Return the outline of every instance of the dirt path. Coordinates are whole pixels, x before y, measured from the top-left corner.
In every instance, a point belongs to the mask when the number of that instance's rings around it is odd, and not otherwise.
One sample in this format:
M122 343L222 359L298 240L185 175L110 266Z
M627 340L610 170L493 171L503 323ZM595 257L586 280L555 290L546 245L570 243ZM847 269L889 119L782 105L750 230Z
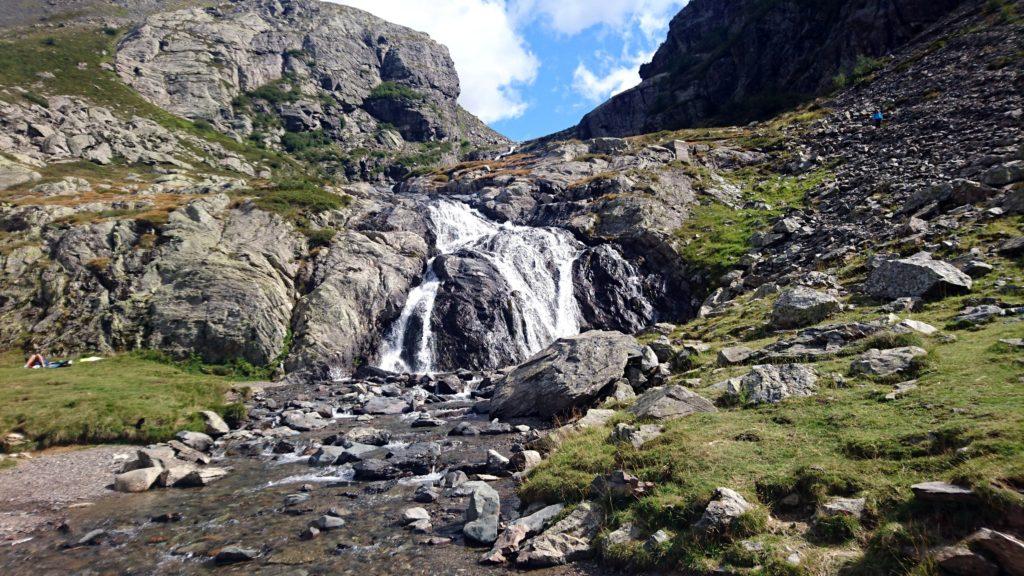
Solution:
M86 448L61 448L38 453L31 459L20 460L14 468L0 471L0 544L16 541L47 523L58 521L69 507L88 505L95 499L116 494L108 488L115 472L133 452L132 447L121 445L104 445Z

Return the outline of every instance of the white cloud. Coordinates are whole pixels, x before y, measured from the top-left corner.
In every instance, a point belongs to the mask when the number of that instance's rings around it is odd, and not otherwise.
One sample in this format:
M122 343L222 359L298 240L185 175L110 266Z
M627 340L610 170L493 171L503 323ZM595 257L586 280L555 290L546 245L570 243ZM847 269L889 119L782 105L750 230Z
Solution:
M574 71L573 89L587 99L593 102L599 102L633 87L640 83L639 67L651 58L652 53L642 53L620 59L606 59L600 74L594 72L588 66L581 62Z
M448 47L460 77L462 91L459 102L467 109L487 123L521 116L528 107L518 89L533 82L541 63L528 49L507 11L503 0L330 0L365 10L389 21L428 33L433 38Z
M518 21L542 21L558 32L571 36L596 25L603 25L617 30L636 25L648 38L654 38L662 32L671 18L686 4L687 0L510 0L510 11Z

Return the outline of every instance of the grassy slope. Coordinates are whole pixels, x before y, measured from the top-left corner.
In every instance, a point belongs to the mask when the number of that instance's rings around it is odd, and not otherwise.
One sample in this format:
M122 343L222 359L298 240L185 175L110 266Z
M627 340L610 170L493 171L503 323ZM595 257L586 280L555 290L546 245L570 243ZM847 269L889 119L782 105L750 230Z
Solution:
M200 409L223 409L225 393L232 383L229 379L180 369L172 365L148 360L132 355L122 355L94 363L77 363L68 368L27 370L22 367L24 360L19 354L0 354L0 432L17 431L37 442L40 447L73 443L134 442L146 443L167 439L179 430L200 424L194 414Z
M911 337L930 351L928 364L919 375L919 388L895 402L881 401L892 385L847 374L852 357L828 358L815 363L824 387L817 396L756 408L725 407L718 413L697 415L668 424L665 435L639 451L610 443L609 434L614 423L631 419L623 412L609 426L578 435L534 472L520 490L526 501L577 501L587 497L593 476L620 467L658 485L652 496L613 506L615 524L634 519L650 534L663 527L679 535L670 546L654 550L636 546L605 549L606 558L642 567L653 563L705 572L724 562L739 566L757 562L767 574L800 572L777 560L785 546L800 550L811 573L835 573L843 563L852 574L904 573L916 564L899 549L905 545L921 550L980 521L997 517L1010 501L1023 506L1019 493L1003 488L1024 486L1024 392L1020 352L999 343L1000 339L1021 337L1021 322L1009 318L972 331L946 330L931 338ZM751 301L749 293L724 315L695 321L680 329L675 337L701 339L712 346L701 367L676 379L699 378L698 392L712 399L720 395L709 386L748 371L748 367L718 368L713 363L719 348L741 344L755 349L779 339L764 327L774 298ZM712 275L730 268L749 247L749 237L771 219L749 210L734 210L709 202L695 209L685 229L679 231L679 253ZM718 486L730 487L782 517L801 521L792 526L776 521L758 538L769 550L753 559L728 541L702 542L687 533ZM903 315L943 328L973 298L989 296L1019 306L1024 298L1001 291L996 283L1001 277L1018 286L1024 279L1021 262L995 258L996 271L976 282L973 294L930 303L922 311ZM745 199L766 201L774 207L799 205L809 187L820 185L829 176L826 170L801 179L772 177L770 165L724 174L743 189ZM931 516L915 506L909 486L928 479L971 483L986 496L986 507ZM863 525L848 526L855 538L825 538L807 527L815 503L829 496L864 496L870 508ZM1002 218L961 232L959 252L1024 232L1022 217ZM856 300L856 307L828 321L878 320L877 303ZM847 286L864 280L863 254L839 272ZM705 140L740 142L751 135L736 130L705 134ZM779 507L779 499L793 492L803 493L804 505L795 511ZM920 248L897 243L877 249L913 253ZM674 136L699 141L696 130ZM800 122L810 118L804 113L781 120ZM835 386L832 374L842 375L843 385ZM928 574L928 566L912 568Z

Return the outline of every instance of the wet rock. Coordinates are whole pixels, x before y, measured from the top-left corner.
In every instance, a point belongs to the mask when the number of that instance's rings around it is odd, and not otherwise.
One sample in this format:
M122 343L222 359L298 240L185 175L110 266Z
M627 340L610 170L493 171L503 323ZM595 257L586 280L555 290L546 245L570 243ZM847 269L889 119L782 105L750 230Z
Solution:
M1024 542L1014 536L986 528L982 528L964 540L973 549L983 551L991 555L1008 576L1024 576Z
M208 467L204 467L194 470L174 485L180 487L202 487L207 485L226 476L230 472L224 468Z
M539 568L562 565L587 556L592 552L592 541L596 536L603 520L603 516L599 507L589 501L578 505L569 515L529 542L526 546L516 557L516 564L522 567Z
M160 475L157 481L157 485L163 487L173 487L180 483L191 474L197 470L197 465L188 463L174 463L167 466Z
M435 428L443 426L446 422L443 420L431 417L428 413L423 413L417 419L412 422L411 427L414 428Z
M320 531L317 527L313 526L306 526L300 533L299 537L303 540L313 540L319 537Z
M463 533L470 542L481 544L491 544L496 542L500 509L500 498L497 492L485 483L476 487L471 494L469 504L465 513L466 523L463 528Z
M100 529L96 529L87 533L77 541L77 546L93 546L101 544L105 539L106 541L108 535L106 530Z
M933 297L968 292L972 286L972 279L952 265L942 261L934 260L929 253L919 253L909 258L882 262L870 273L864 289L872 296L882 299L891 300L904 297Z
M384 460L374 458L363 460L353 465L356 480L367 481L371 481L388 480L400 477L403 472Z
M467 422L460 422L447 434L450 436L479 436L481 433L480 429Z
M612 441L619 443L627 443L631 445L636 449L642 448L644 444L660 436L663 432L662 426L658 425L641 425L637 426L624 423L618 423L612 433Z
M932 560L944 573L953 576L998 576L1000 570L998 566L983 556L962 545L951 545L936 550L932 555Z
M401 523L404 525L410 524L417 521L424 520L430 521L430 514L424 508L418 507L414 507L412 508L408 508L403 511L401 518Z
M200 414L204 422L206 434L215 438L226 434L230 432L230 428L222 418L217 413L210 411L201 411Z
M777 403L791 396L811 396L817 393L817 373L809 366L798 364L786 364L782 365L762 365L754 366L749 373L736 382L732 380L727 381L726 388L727 393L743 398L747 404Z
M335 515L329 514L325 514L315 520L312 525L319 530L325 532L340 529L346 525L345 519Z
M433 531L433 525L429 519L421 519L412 522L406 525L405 528L410 531L417 534L427 534Z
M305 432L318 430L328 426L328 421L324 420L319 414L314 412L310 413L302 412L297 410L293 410L284 413L283 422L287 427L300 432Z
M236 546L229 546L218 551L214 558L215 565L227 565L251 561L255 559L259 554L257 550L249 549Z
M321 446L314 454L309 457L308 464L315 467L325 467L334 465L339 460L346 449L338 446Z
M976 502L980 499L975 492L969 487L961 486L939 481L934 481L916 484L911 487L916 499L929 502L946 503L972 503Z
M114 487L116 491L134 493L143 492L149 490L156 482L163 472L163 467L150 467L146 468L142 468L118 474L115 478Z
M404 413L410 411L410 406L407 400L400 398L376 397L370 400L363 405L362 410L364 413L374 415L395 415Z
M711 502L707 506L701 518L694 524L694 528L707 534L721 534L728 533L734 521L747 512L753 509L752 505L740 494L728 488L719 487L716 491Z
M801 286L799 286L786 292L777 300L772 309L771 322L773 327L786 329L803 327L819 323L827 318L841 308L840 302L832 295Z
M342 437L346 444L351 443L368 445L380 447L384 446L390 442L392 438L392 434L388 431L369 427L355 427L346 432Z
M631 358L639 358L642 350L634 337L615 332L594 331L559 340L526 362L520 365L498 382L491 403L491 416L505 419L530 416L549 418L564 414L593 402L605 388L623 376L627 364Z
M627 411L642 419L671 420L681 418L696 413L717 411L714 405L708 400L686 388L678 385L670 385L652 389L639 396L634 404Z
M191 448L200 452L206 452L213 446L213 440L209 435L198 432L188 431L181 431L176 434L176 438L182 443Z
M416 489L413 497L414 501L421 503L431 503L437 501L440 496L439 492L434 488L427 484L421 484Z
M509 469L510 460L506 457L494 450L488 450L487 454L486 465L487 471L493 474L503 474Z
M879 377L884 377L912 370L915 366L918 359L927 355L927 351L919 347L912 346L883 350L871 349L864 353L851 363L851 372L855 374L862 374Z

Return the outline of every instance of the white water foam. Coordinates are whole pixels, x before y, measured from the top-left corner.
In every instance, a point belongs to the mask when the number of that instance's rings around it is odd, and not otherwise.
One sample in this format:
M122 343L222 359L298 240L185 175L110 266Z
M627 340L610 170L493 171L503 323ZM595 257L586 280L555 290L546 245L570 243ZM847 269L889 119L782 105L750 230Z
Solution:
M573 292L572 269L583 248L567 231L553 228L538 228L496 223L463 203L439 199L428 207L428 219L435 236L435 245L440 254L450 254L467 247L484 257L497 271L513 292L508 297L514 299L523 313L524 333L516 344L522 357L529 357L557 339L577 334L580 329L579 309ZM433 373L437 371L431 322L435 301L441 282L433 270L434 258L428 262L422 282L411 291L400 315L386 335L380 349L378 367L392 372ZM419 327L419 336L415 342L407 342L407 335L414 325Z

